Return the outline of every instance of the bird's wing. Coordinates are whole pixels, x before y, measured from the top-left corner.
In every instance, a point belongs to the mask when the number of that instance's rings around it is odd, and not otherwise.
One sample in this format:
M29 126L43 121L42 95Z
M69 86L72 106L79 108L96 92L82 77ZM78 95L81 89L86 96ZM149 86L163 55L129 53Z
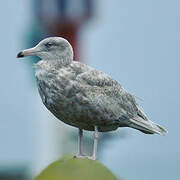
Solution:
M101 114L106 114L107 120L110 116L116 118L111 120L114 122L118 122L120 127L121 126L128 126L139 130L147 134L153 134L155 133L160 134L164 134L167 132L165 129L158 125L148 120L145 114L140 108L136 102L134 96L129 93L124 89L122 87L118 82L114 80L110 77L105 74L94 69L90 69L85 72L78 75L76 79L83 84L83 83L90 87L88 91L87 91L91 99L92 96L91 107L95 110L99 109L101 112Z
M79 74L76 78L76 80L80 82L89 86L89 92L90 96L94 96L94 100L97 99L98 102L101 102L101 106L104 106L104 108L109 109L107 108L120 112L116 114L118 114L121 116L125 116L131 118L135 116L140 116L145 120L147 120L146 116L143 112L138 106L135 100L134 96L129 93L115 80L114 80L110 77L104 73L96 70L94 69L90 69L87 71ZM95 96L98 97L98 98L95 98Z

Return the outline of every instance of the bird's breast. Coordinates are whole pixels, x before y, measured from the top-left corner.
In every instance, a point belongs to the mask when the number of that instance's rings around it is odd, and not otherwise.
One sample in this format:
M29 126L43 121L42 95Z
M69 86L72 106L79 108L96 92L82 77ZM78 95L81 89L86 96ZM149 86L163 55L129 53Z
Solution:
M73 91L72 93L73 86L73 82L69 76L65 73L59 73L50 71L42 70L44 69L40 69L36 71L36 76L38 87L39 92L42 100L44 104L48 107L55 105L59 107L65 105L70 98L70 95L73 96Z

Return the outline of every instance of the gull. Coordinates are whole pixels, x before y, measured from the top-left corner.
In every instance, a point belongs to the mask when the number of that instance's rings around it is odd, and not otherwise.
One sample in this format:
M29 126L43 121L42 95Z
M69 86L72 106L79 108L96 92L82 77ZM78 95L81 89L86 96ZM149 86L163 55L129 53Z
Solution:
M37 82L38 90L43 103L50 112L57 118L67 124L75 127L79 129L78 138L78 151L77 158L88 158L94 160L98 159L97 158L98 132L104 132L113 131L120 127L128 127L136 129L146 134L158 134L163 135L167 132L165 129L149 120L145 114L136 102L134 96L127 92L118 82L107 75L85 64L73 60L73 50L71 44L66 39L59 37L49 37L39 42L35 47L24 50L18 53L17 57L20 58L27 56L38 56L41 60L34 65L36 71L35 75ZM83 155L82 148L82 144L83 130L94 131L94 138L93 155L89 157Z

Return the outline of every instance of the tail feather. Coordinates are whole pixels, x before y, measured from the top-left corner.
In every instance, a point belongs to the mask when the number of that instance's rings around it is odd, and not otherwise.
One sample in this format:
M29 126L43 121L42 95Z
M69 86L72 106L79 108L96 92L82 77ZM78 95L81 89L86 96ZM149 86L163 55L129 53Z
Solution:
M152 134L157 133L155 134L165 135L167 132L164 128L159 125L154 123L151 121L142 119L141 117L135 117L137 118L130 119L130 123L129 126L133 128L137 129L143 132L144 133L148 134Z

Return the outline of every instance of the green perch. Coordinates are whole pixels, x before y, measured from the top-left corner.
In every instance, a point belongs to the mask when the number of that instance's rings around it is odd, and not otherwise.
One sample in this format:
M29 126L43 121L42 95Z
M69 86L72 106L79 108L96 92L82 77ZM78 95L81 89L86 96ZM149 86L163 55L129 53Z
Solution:
M97 161L93 161L88 159L82 159L74 158L73 155L67 155L52 163L39 174L35 179L36 180L118 180L116 176L106 167Z

